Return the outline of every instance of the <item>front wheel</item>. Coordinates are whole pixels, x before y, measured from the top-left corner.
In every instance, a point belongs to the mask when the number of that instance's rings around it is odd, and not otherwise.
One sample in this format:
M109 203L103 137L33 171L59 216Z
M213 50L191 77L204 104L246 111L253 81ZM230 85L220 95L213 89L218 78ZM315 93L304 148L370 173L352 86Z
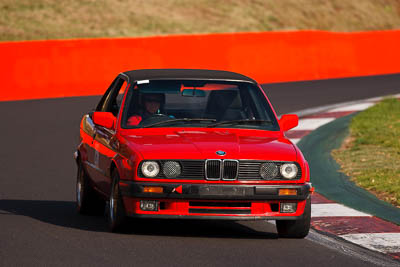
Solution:
M306 201L306 205L305 208L304 213L301 219L295 220L276 220L276 226L279 237L288 238L303 238L307 236L309 232L311 220L311 200L309 197Z
M109 201L109 209L107 213L109 228L111 232L118 232L122 231L126 223L127 219L123 202L119 188L119 176L117 170L114 170L112 174L112 183L110 196Z
M82 165L82 163L78 163L78 168L76 184L76 204L78 213L82 214L91 215L95 215L100 214L104 212L104 208L105 202L97 194L90 185L89 178Z

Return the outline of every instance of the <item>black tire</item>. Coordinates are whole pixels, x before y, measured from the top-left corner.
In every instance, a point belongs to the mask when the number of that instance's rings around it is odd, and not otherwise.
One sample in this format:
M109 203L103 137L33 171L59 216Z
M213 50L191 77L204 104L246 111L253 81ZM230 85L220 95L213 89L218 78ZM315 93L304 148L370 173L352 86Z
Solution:
M111 186L109 202L108 207L108 211L106 212L110 231L113 232L120 232L124 230L127 223L127 218L123 202L119 188L119 176L118 172L115 168L112 174L112 186Z
M82 163L78 163L78 168L76 186L76 204L78 213L88 215L99 215L104 213L105 201L98 196L98 195L92 188L89 181L89 178L82 165Z
M305 208L304 213L301 219L295 220L276 220L276 226L279 237L288 238L303 238L307 236L309 232L311 220L311 200L309 197L306 201L306 205Z

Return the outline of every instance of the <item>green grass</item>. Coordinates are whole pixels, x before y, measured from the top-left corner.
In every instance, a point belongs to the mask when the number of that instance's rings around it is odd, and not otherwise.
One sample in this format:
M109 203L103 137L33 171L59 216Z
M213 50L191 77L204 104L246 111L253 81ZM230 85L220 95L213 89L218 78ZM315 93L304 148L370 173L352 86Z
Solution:
M226 0L222 1L208 0L135 0L128 1L118 0L71 0L67 1L53 0L0 0L0 41L13 40L59 39L72 38L105 37L123 37L178 34L256 31L291 30L313 29L335 31L354 31L396 29L400 29L400 0L244 0Z
M400 100L391 98L384 100L378 104L360 113L353 118L350 127L350 136L346 139L341 148L333 151L332 154L335 159L341 166L341 170L353 180L358 185L372 192L379 198L400 207Z

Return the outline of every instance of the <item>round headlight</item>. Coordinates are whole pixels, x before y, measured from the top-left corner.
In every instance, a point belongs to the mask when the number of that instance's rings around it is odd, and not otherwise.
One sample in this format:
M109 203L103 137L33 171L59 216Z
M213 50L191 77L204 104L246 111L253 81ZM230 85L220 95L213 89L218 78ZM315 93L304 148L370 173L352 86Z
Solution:
M181 174L181 167L179 163L175 161L168 161L163 164L163 171L164 175L168 178L175 178Z
M278 174L278 168L276 164L274 163L269 162L267 163L263 163L260 167L259 173L262 178L267 180L276 178Z
M142 165L141 170L144 176L152 178L157 176L159 174L160 168L158 163L154 161L144 161Z
M296 165L291 163L287 163L282 165L281 164L280 171L282 176L287 179L292 179L296 177L297 175L298 169Z

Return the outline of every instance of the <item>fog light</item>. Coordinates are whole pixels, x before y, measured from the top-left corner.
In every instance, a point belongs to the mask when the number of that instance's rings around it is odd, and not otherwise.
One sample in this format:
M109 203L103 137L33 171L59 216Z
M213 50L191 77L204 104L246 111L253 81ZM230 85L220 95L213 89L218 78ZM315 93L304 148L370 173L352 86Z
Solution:
M141 210L146 211L158 211L158 201L154 200L141 200L140 202L140 206Z
M281 203L280 206L280 212L283 213L292 213L296 212L297 207L297 203Z

